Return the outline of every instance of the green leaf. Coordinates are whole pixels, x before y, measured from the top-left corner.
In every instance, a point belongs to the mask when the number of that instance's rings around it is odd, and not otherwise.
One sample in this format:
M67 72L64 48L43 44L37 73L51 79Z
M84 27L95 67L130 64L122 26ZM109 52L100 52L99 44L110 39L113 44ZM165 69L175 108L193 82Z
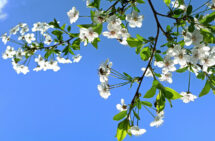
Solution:
M81 41L80 38L77 38L77 39L73 41L72 46L73 49L76 50L80 50L80 45Z
M206 25L213 21L214 21L215 17L215 12L214 12L210 13L210 14L206 16L198 22L202 23L200 24L205 24Z
M186 67L176 70L176 72L181 73L185 72L188 68L189 67Z
M119 113L114 116L113 119L114 120L118 121L122 119L127 116L127 111L123 111Z
M62 28L60 29L64 30L66 26L66 24L62 24L64 25L60 27Z
M156 87L151 87L146 93L144 96L144 98L152 98L156 93Z
M52 48L51 50L49 49L47 49L44 57L46 59L50 58L49 57L53 52Z
M210 82L211 81L207 80L204 87L201 92L200 91L199 97L201 97L208 94L209 93L211 88L210 86Z
M203 72L199 72L197 76L198 79L200 79L204 80L205 78L205 73Z
M168 7L170 5L171 1L172 0L164 0L164 2Z
M163 59L157 52L155 55L155 60L158 61L163 61Z
M68 26L67 29L68 32L72 31L71 30L71 26Z
M116 138L117 136L118 141L123 141L124 137L125 138L127 134L127 130L130 128L129 121L130 120L126 119L124 120L118 124L117 133Z
M49 25L52 25L56 28L60 28L60 27L56 19L54 19L54 21L49 23Z
M156 93L157 85L160 83L156 80L154 80L152 86L146 93L144 96L144 98L152 98Z
M129 37L128 39L127 37L127 42L130 47L137 47L142 46L142 41L139 40L135 38L131 37Z
M149 107L152 107L152 104L150 102L146 101L141 101L141 104Z
M94 26L91 24L85 24L81 25L76 25L80 28L88 28Z
M97 38L93 40L95 41L92 42L92 44L97 50L98 46L98 43L100 40L101 39Z
M163 88L165 89L165 93L164 93L166 98L174 100L178 99L182 97L179 93L172 89L168 87Z
M139 121L140 119L140 118L138 114L133 110L134 115Z
M192 12L192 5L189 5L187 9L187 13L185 14L190 15Z
M150 57L151 54L150 49L149 47L146 47L142 49L140 53L140 56L142 60L147 61Z
M136 0L137 3L146 3L142 0Z
M57 35L55 36L60 36L64 33L63 32L58 30L54 30L53 32L52 30L52 34Z
M215 43L215 40L214 33L210 33L212 32L206 29L203 29L203 27L200 31L203 36L203 41L207 43Z
M147 40L138 34L136 34L137 39L140 41L147 42Z
M89 6L95 8L99 9L100 5L100 1L102 0L94 0L93 2L89 4Z
M102 34L103 24L97 24L97 25L93 27L93 30L99 34L100 36L101 32Z
M72 53L70 54L75 55L73 51L72 50L70 45L69 45L65 47L62 52L65 54L63 55L67 55L68 53Z
M165 101L166 103L165 98L163 95L161 91L160 91L156 98L155 106L158 112L164 111L163 110L165 107Z

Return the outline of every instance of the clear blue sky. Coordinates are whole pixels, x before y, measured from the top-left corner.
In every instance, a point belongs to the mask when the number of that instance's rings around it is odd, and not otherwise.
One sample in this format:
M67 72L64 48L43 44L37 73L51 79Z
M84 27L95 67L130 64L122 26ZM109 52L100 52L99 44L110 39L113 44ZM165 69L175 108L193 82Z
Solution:
M80 63L68 65L61 65L61 70L57 73L52 71L42 72L31 72L26 75L17 75L13 69L9 60L6 61L0 58L0 65L1 69L0 78L0 141L102 141L116 141L114 137L116 132L117 123L111 119L118 112L114 106L119 103L121 98L124 98L126 103L129 103L134 94L136 87L129 89L128 86L112 90L111 95L108 100L102 99L99 95L97 88L99 81L97 73L97 69L100 63L108 58L113 62L113 67L122 72L126 72L134 76L141 75L140 67L144 67L145 63L135 53L134 49L120 45L114 40L109 40L103 37L102 41L99 45L98 51L90 45L81 49L80 54L84 56ZM215 120L215 97L211 92L210 94L191 103L185 104L180 100L173 102L174 107L171 109L168 104L165 113L165 123L159 128L150 128L149 123L154 120L146 111L142 110L141 113L142 120L139 127L147 129L147 133L139 137L127 137L124 141L153 141L157 140L174 141L214 141ZM89 9L85 8L85 2L81 0L8 0L8 3L2 11L8 15L5 19L0 20L0 34L9 31L10 28L21 22L25 22L31 25L36 22L41 21L48 22L56 18L62 23L69 23L66 12L74 6L79 10L81 15L89 15ZM132 30L133 35L138 33L146 37L155 34L154 20L147 3L142 7L144 11L143 13L145 17L142 28ZM186 91L188 76L174 73L174 82L170 87L175 89L179 92ZM202 81L191 79L191 89L192 93L198 95L203 85ZM152 0L159 12L163 12L165 9L162 1ZM150 87L151 79L145 79L143 83L144 87L140 90L144 93ZM88 18L84 18L79 20L77 24L90 22ZM4 51L6 47L0 42L0 52ZM195 1L195 5L200 5L204 0L199 1ZM75 23L71 30L78 31ZM164 22L169 22L164 19L160 19Z

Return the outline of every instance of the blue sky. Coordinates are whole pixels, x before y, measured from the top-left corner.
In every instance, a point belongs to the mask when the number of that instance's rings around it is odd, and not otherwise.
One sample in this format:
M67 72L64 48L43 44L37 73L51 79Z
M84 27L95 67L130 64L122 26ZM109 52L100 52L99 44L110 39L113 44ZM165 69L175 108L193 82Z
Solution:
M140 69L146 65L135 53L134 49L120 45L117 41L107 39L102 36L102 41L99 45L98 51L90 45L86 47L82 45L80 53L83 57L80 63L68 65L61 65L61 70L57 73L52 71L42 72L31 72L26 75L17 75L13 69L9 60L4 60L0 58L1 73L0 74L0 141L7 141L88 141L92 140L97 141L112 141L116 140L115 136L117 123L111 119L118 112L114 106L119 103L121 98L124 98L126 103L130 103L136 89L135 85L132 89L127 86L112 90L109 99L105 100L100 97L96 87L99 82L97 70L100 63L108 58L113 62L113 67L121 72L126 72L134 76L142 75ZM158 140L173 141L191 141L189 140L201 141L205 140L212 141L214 137L215 118L214 103L215 96L211 93L206 96L198 99L194 103L185 104L180 100L173 102L174 108L165 108L165 123L159 128L150 128L149 123L154 120L146 111L142 110L141 115L142 119L139 126L146 129L147 133L139 137L127 137L124 141L141 141L145 140L150 141ZM89 15L89 9L85 8L85 2L81 0L18 0L8 0L6 5L1 7L1 0L0 1L0 12L6 16L0 20L0 34L7 32L11 28L20 22L25 22L31 25L36 22L41 21L48 22L56 18L62 23L69 23L66 12L74 6L80 11L80 15ZM131 30L133 35L140 34L145 37L154 35L155 31L154 20L147 3L142 7L144 10L143 28ZM179 74L173 73L174 82L170 85L164 83L179 92L187 90L187 85L188 75ZM201 81L195 79L192 75L191 86L192 93L198 95L203 85ZM162 0L159 1L153 0L157 10L163 12L165 8ZM79 30L75 25L89 22L88 18L82 18L77 23L72 25L72 31L76 32ZM142 93L147 91L152 81L151 79L145 79L143 83ZM6 46L0 43L0 52L4 51ZM205 1L201 0L194 3L195 5L199 5ZM160 18L165 24L171 21ZM160 37L159 45L162 43L164 38ZM110 81L115 83L115 80Z

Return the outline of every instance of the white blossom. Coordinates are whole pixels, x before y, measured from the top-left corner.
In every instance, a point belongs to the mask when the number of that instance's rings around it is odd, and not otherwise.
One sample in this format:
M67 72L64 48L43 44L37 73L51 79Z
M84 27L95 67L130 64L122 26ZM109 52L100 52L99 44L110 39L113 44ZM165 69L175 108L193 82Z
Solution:
M127 110L127 106L124 101L124 99L121 99L121 104L117 104L116 106L117 110L121 111L119 112L126 111Z
M108 81L108 77L111 71L112 63L111 61L110 63L108 58L106 61L99 66L99 74L100 82L103 82L101 83L106 82Z
M200 42L204 41L203 40L203 36L201 34L199 30L196 29L191 33L187 31L186 32L184 37L184 41L186 46L190 46L191 44L196 45L196 46L200 44Z
M29 44L36 40L33 33L29 33L25 35L25 39L28 44L29 42Z
M44 33L43 36L45 37L44 44L49 45L50 45L52 41L53 41L51 36L48 34Z
M164 120L163 121L164 115L164 111L159 112L161 113L157 113L157 115L154 120L154 121L150 123L150 126L153 127L158 127L163 124Z
M72 61L71 60L67 58L68 59L62 58L64 57L57 56L56 58L59 63L66 64L72 63Z
M188 103L195 100L195 99L198 97L190 93L186 92L181 92L181 95L184 97L181 97L181 101L182 99L184 103Z
M106 21L112 26L116 26L121 25L122 21L115 15L110 16L109 19L108 17Z
M29 28L27 24L25 23L20 23L19 26L21 29L20 30L20 34L23 35L30 30L29 29Z
M17 34L17 33L19 30L20 29L18 25L14 27L10 30L10 35L12 35L13 33L13 35Z
M20 47L16 52L15 58L16 57L18 59L22 59L25 54L25 53Z
M97 87L99 91L101 97L105 99L107 99L111 94L110 95L110 90L109 85L105 82L103 83L102 83L99 85Z
M79 11L75 9L77 8L73 7L72 8L71 10L67 12L68 18L69 16L70 22L71 24L77 21L79 17Z
M180 45L176 45L174 48L174 54L175 52L174 59L174 64L180 64L181 66L185 66L189 58L187 54L185 49L181 48L181 46Z
M159 80L162 81L167 81L168 83L172 83L173 82L172 77L172 73L168 72L166 73L162 73L160 78L159 76Z
M2 56L3 59L13 58L13 57L16 53L16 52L13 47L9 46L8 45L5 51Z
M186 11L187 7L183 4L179 4L179 2L180 1L176 0L172 2L171 3L173 8L181 9L182 10Z
M174 62L171 58L170 56L165 56L163 61L159 61L155 64L159 67L162 68L162 73L172 72L176 70L176 67L174 66Z
M10 36L7 36L7 33L3 34L2 37L1 35L2 41L5 45L10 39Z
M39 66L43 67L45 65L45 61L43 57L40 55L39 54L37 58L35 58L35 62L37 62Z
M95 11L94 18L93 16L93 21L97 24L103 23L105 20L104 11Z
M78 63L82 58L83 57L79 54L75 55L71 58L73 58L73 62L76 63Z
M119 39L121 36L121 26L120 25L114 26L110 24L109 24L107 28L108 28L108 31L103 32L103 35L107 37L108 38L115 38Z
M90 44L91 43L93 42L95 38L98 38L98 34L96 31L95 33L92 27L89 28L80 28L80 33L79 37L81 40L82 42L83 40L85 47L89 41Z
M130 14L126 15L126 19L129 23L129 26L132 28L138 27L139 29L142 25L142 23L144 16L142 15L138 15L138 12L134 11Z
M49 60L51 61L46 62L46 65L47 69L50 69L56 72L61 69L60 68L58 65L58 62L53 60Z
M147 131L145 129L141 129L137 126L133 126L127 131L130 133L135 136L139 136L145 133Z

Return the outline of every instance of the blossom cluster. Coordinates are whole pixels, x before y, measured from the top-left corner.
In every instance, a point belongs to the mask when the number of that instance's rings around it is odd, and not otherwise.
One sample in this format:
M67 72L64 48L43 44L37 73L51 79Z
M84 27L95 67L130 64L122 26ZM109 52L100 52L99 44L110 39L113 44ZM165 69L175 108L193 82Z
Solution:
M110 88L108 82L108 76L109 76L111 72L112 63L111 61L110 63L108 58L105 62L100 65L99 70L99 75L101 84L97 86L101 97L105 99L106 99L111 95L110 92Z
M53 26L48 24L49 23L41 22L36 22L38 23L34 23L32 29L29 29L29 26L25 23L21 23L17 25L11 29L9 35L6 33L1 36L3 44L7 44L9 42L13 43L17 45L21 45L22 47L17 49L17 50L13 47L9 45L7 47L5 51L2 55L3 60L4 59L11 59L12 61L12 65L15 71L19 74L21 73L26 74L29 72L28 63L29 63L31 58L36 56L38 57L33 60L37 63L37 67L33 69L34 71L49 70L58 71L60 68L58 64L59 63L65 64L68 63L72 63L72 61L68 58L64 59L59 51L55 59L54 55L53 58L48 60L47 58L43 57L41 51L38 50L49 48L50 47L45 47L41 48L40 44L48 45L52 44L55 45L51 36L48 30L53 29ZM73 56L73 62L79 62L82 57L79 53L78 55ZM16 35L17 38L18 36L18 42L11 36ZM23 63L19 62L23 61Z

